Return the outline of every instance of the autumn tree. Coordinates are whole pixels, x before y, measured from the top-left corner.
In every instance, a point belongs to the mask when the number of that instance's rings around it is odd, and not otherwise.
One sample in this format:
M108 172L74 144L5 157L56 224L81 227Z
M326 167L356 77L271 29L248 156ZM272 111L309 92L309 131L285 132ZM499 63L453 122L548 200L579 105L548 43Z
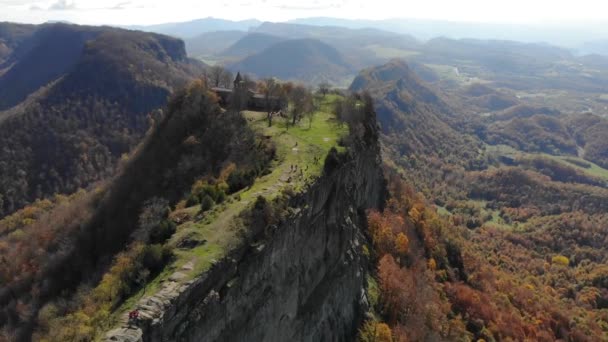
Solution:
M402 269L397 263L391 254L387 254L379 260L378 274L381 292L381 301L383 305L383 309L389 323L405 320L412 313L416 303L415 283L412 272Z
M371 320L366 322L362 328L359 333L359 340L362 342L393 342L392 333L390 327L385 323Z
M391 342L393 341L390 327L387 324L383 323L379 323L378 325L377 323L376 336L376 341L381 342Z
M409 251L409 240L405 234L401 232L399 232L395 240L395 249L400 256L406 256Z

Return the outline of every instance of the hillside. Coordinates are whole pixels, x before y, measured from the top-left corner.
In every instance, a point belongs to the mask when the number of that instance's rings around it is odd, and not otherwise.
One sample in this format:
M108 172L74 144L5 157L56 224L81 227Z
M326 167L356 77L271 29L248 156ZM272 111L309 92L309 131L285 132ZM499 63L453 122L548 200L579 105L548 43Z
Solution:
M352 71L351 67L339 51L329 45L318 40L310 39L300 39L298 40L290 40L278 43L264 50L230 66L231 69L248 72L260 77L276 77L288 80L299 80L317 84L322 81L328 81L334 83L338 83Z
M608 170L590 161L590 156L601 156L606 149L599 141L604 131L604 119L590 114L561 115L556 109L532 106L523 98L522 104L504 110L496 109L482 115L474 99L498 93L488 85L461 85L456 89L464 101L453 103L454 97L422 83L403 62L395 62L366 70L353 82L352 89L369 91L376 101L378 117L383 126L384 160L391 198L383 211L373 211L368 215L369 231L377 258L375 277L367 291L378 299L371 306L367 322L360 327L360 338L372 340L381 332L395 339L445 341L470 340L598 341L606 339L604 307L606 298L605 263L608 253L603 244L607 221L605 212L608 201Z
M500 121L492 124L488 127L485 140L492 145L506 144L520 150L530 152L543 152L556 155L563 154L577 155L577 145L560 119L553 116L539 114L526 118L516 118L506 121Z
M608 120L599 116L587 113L582 115L573 115L569 117L565 124L568 128L573 138L583 151L583 157L587 160L594 162L608 169Z
M187 39L185 41L186 48L188 55L196 58L201 57L218 54L219 52L223 51L247 35L247 33L243 31L215 31L201 34L195 37Z
M15 84L15 87L2 87L0 100L7 106L15 105L27 95L28 100L0 114L0 138L4 147L0 153L0 177L1 211L6 215L34 200L58 193L72 193L112 174L118 158L137 144L149 126L150 114L163 106L174 87L182 85L201 71L201 64L190 61L186 56L183 42L172 38L147 33L61 25L44 25L27 41L10 56L12 68L0 77L0 83ZM62 49L49 48L57 40L61 42Z
M475 159L480 142L472 136L460 133L457 129L454 112L446 102L414 73L404 61L394 60L385 65L364 70L355 79L350 87L350 91L368 91L374 99L379 123L382 128L384 143L395 153L394 157L404 160L412 157L412 161L439 158L444 162L456 165L468 165L468 160Z
M0 64L3 64L8 56L12 53L14 49L18 47L23 41L27 39L33 34L36 29L34 25L16 24L5 22L0 22ZM2 72L2 68L0 68L0 75Z
M245 36L221 52L221 55L225 56L240 57L246 57L253 54L258 53L286 39L276 36L259 33L250 33Z
M30 37L21 41L7 57L6 61L0 65L0 69L6 69L0 77L0 111L13 107L23 101L28 95L61 76L76 64L82 53L85 43L94 38L102 32L100 28L70 26L59 24L39 27ZM11 41L19 39L18 32L17 35L11 34Z
M360 296L365 286L367 257L361 252L366 240L363 230L366 209L382 206L385 191L379 156L375 119L369 99L355 119L340 123L332 112L339 95L318 96L314 121L289 124L280 120L269 128L265 112L238 112L222 110L203 82L197 81L174 93L162 118L123 164L115 177L90 192L48 204L44 213L12 233L0 236L0 252L13 262L1 264L0 321L3 335L26 339L59 341L101 339L128 341L137 335L145 340L243 340L284 340L287 336L352 339L366 303ZM127 313L136 308L142 313L136 326L127 322ZM214 299L220 290L228 304L219 309ZM293 269L307 269L308 279L294 277ZM210 313L198 319L188 314L193 311ZM291 317L285 327L279 322L287 315ZM272 302L264 308L251 303ZM286 298L296 305L283 305ZM276 295L268 297L269 286Z
M172 225L157 226L165 218L163 212L167 206L174 205L190 188L195 178L219 172L224 162L229 159L245 170L263 166L268 157L262 146L258 151L252 132L245 127L246 121L237 115L224 114L199 82L175 94L166 112L140 145L111 180L73 201L65 203L16 233L2 235L2 255L12 258L12 264L2 264L0 271L3 281L0 299L3 309L0 315L0 324L24 337L31 334L38 312L47 301L71 296L79 284L99 280L99 272L103 272L114 255L124 250L136 235L141 243L156 244L157 253ZM28 315L15 317L14 296L19 296L28 308ZM146 262L153 275L162 265L162 257L156 254L154 263ZM155 210L146 226L139 214L148 207ZM186 143L188 138L196 143Z

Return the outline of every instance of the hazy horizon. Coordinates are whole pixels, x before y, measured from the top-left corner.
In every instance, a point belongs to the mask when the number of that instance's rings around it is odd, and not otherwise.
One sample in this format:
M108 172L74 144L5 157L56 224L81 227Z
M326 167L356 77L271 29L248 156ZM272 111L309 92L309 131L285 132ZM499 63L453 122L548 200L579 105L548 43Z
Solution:
M411 4L386 0L379 0L372 2L359 0L297 1L281 1L267 0L256 2L245 0L207 2L190 0L178 0L170 2L155 0L53 0L49 1L25 0L0 0L0 21L4 21L39 24L49 21L68 21L79 24L102 25L148 25L187 21L209 17L231 20L256 19L262 21L282 22L296 19L316 17L329 17L341 19L375 20L398 19L418 19L474 23L521 24L528 26L549 26L553 27L594 25L608 21L608 5L596 0L581 0L576 2L543 0L531 2L526 0L500 1L467 0L459 1L432 0Z

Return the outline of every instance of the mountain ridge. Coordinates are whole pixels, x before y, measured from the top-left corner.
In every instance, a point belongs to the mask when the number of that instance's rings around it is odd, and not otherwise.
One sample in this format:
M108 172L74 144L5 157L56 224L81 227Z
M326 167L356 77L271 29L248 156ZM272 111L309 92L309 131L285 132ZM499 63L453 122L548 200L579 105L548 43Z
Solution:
M133 148L148 128L149 114L164 105L173 87L181 85L201 73L202 63L188 60L183 43L173 38L142 32L97 28L92 31L85 27L56 24L43 26L42 31L58 27L60 31L68 31L77 38L71 41L72 52L69 59L59 60L55 72L49 74L36 83L47 88L35 97L13 108L0 122L1 141L5 147L0 153L4 162L0 164L2 205L3 213L9 213L38 198L57 193L71 193L111 174L115 164L122 154ZM14 75L28 75L28 70L37 76L36 69L27 67L31 62L27 59L16 61L11 70L0 77L0 83L11 80ZM36 57L51 41L36 38L31 51ZM22 92L26 95L38 89L30 86Z

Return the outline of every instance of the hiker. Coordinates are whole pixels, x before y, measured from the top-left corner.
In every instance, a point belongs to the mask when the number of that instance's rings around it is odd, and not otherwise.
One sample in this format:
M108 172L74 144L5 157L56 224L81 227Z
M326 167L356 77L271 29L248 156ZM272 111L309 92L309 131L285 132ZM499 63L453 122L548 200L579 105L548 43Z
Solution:
M135 310L129 312L128 316L129 318L129 325L136 324L139 317L139 312L136 308Z

